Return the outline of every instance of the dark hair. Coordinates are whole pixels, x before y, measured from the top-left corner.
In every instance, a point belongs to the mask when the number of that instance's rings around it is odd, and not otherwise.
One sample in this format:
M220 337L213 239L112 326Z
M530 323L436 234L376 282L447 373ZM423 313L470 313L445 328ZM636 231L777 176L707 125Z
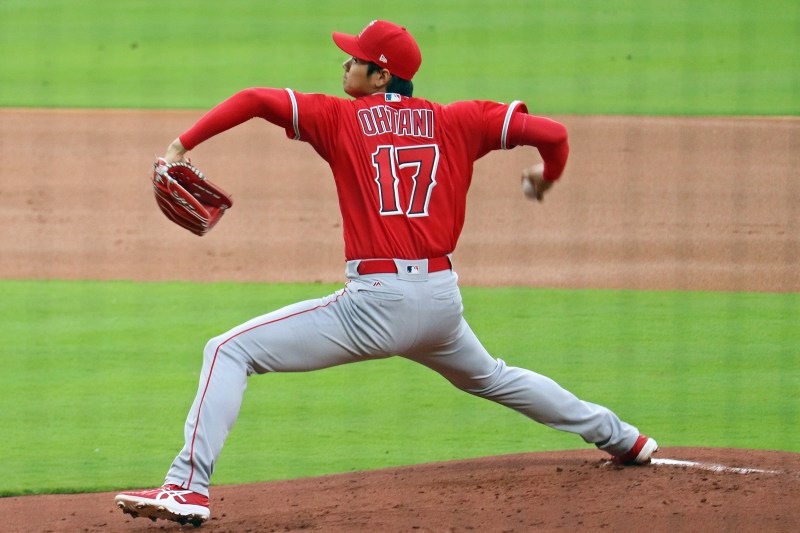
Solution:
M411 80L404 79L392 74L392 77L387 87L387 92L399 94L403 96L410 97L413 95L413 84ZM367 75L370 75L383 69L384 68L371 61L368 65Z

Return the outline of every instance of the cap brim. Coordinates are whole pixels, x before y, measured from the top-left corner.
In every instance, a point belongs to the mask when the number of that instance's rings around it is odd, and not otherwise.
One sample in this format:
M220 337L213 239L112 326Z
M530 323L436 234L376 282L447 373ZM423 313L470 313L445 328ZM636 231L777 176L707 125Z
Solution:
M336 32L332 32L332 36L335 43L341 50L350 55L359 59L370 60L362 49L358 45L357 36Z

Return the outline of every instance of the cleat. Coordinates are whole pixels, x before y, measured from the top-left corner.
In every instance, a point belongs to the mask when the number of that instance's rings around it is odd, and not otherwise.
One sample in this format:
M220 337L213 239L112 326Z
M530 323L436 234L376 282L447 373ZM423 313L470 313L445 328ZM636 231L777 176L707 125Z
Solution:
M125 514L131 515L132 518L136 518L138 515L138 513L126 507L123 503L117 501L117 505L122 511Z
M115 503L125 514L129 514L135 518L139 516L150 518L153 522L159 519L169 520L184 525L191 522L197 528L210 518L210 511L207 497L193 491L184 489L176 485L164 485L163 487L142 491L122 492L115 497Z
M645 465L651 463L652 455L659 449L657 442L653 439L644 435L639 435L633 447L624 455L613 457L612 462L622 465Z

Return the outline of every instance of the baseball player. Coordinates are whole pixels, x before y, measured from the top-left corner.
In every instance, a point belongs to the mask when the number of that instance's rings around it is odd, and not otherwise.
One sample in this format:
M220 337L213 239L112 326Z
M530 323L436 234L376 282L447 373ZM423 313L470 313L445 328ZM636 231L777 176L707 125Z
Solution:
M326 297L297 303L252 319L211 340L206 344L198 391L185 423L185 443L159 488L116 495L116 504L129 514L198 525L209 519L209 480L228 433L237 418L249 375L271 372L300 372L399 355L433 369L462 391L503 404L540 423L581 436L623 464L648 464L658 445L607 408L581 400L545 376L511 366L489 354L466 323L452 255L462 229L474 162L492 150L534 146L544 162L523 170L523 190L540 202L564 170L569 151L565 126L549 119L529 114L523 102L460 101L445 106L414 96L412 79L422 63L419 47L406 28L376 19L355 36L333 32L334 43L350 57L344 62L343 89L351 98L302 93L289 89L252 88L239 92L209 111L169 146L163 159L169 162L183 161L189 149L256 116L283 128L289 138L306 142L331 166L343 221L347 282L344 288Z

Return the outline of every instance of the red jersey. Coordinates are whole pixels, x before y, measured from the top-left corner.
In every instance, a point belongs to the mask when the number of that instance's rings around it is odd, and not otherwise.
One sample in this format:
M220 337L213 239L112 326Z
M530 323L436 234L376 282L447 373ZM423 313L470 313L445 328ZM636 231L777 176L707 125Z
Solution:
M338 194L347 260L381 258L417 259L439 257L454 251L464 223L467 193L471 182L474 162L492 150L512 148L509 132L513 116L520 113L528 117L525 105L517 100L509 105L485 101L465 101L442 105L419 98L409 98L391 93L379 93L353 100L320 94L303 94L291 90L249 89L220 104L180 138L185 148L190 149L209 137L257 115L284 127L289 138L308 142L331 167Z

